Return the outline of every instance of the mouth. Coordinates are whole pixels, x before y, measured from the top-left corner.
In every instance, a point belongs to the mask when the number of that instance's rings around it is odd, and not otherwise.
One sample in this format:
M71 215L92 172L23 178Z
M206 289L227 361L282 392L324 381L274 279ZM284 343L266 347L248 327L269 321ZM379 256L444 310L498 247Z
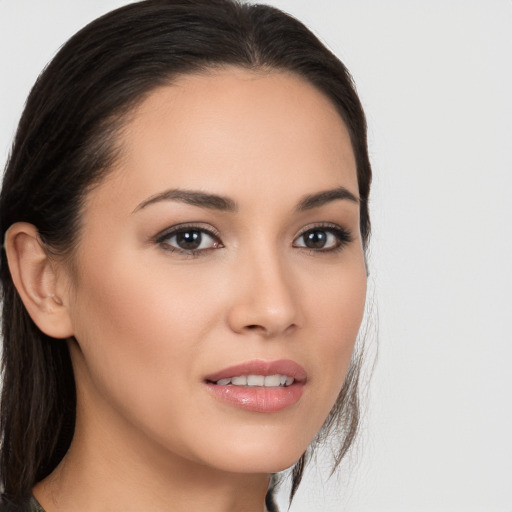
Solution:
M217 399L232 406L254 412L267 413L280 411L292 406L300 400L307 380L307 375L303 367L290 360L266 361L256 360L229 367L206 377L205 383L209 392Z
M287 387L293 384L295 380L293 377L285 375L275 374L277 375L270 375L266 376L262 375L242 375L230 378L220 379L212 384L223 386L229 385L233 386L254 387Z

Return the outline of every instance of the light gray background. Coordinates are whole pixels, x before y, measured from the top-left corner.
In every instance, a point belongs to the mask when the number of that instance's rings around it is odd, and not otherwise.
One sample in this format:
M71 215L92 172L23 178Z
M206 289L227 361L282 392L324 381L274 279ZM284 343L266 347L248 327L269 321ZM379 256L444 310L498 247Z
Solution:
M374 233L370 258L372 288L377 305L379 357L366 406L367 412L364 433L340 477L321 485L316 468L311 472L290 511L405 512L512 512L512 99L512 2L508 0L386 0L275 0L268 2L290 12L310 26L347 65L354 76L368 116L371 154L375 177L372 199ZM38 73L63 42L90 19L127 2L119 0L0 0L0 160L3 164L26 96Z

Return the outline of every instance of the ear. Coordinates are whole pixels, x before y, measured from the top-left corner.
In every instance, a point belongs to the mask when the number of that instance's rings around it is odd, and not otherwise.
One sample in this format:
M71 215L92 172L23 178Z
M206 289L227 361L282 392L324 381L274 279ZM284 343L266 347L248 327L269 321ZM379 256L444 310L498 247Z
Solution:
M62 297L62 290L67 289L60 281L64 278L57 273L60 267L57 262L49 258L40 238L37 229L34 225L23 222L19 222L10 226L6 233L4 243L10 272L15 286L30 316L41 331L54 338L67 338L73 335L72 323L67 304L67 297ZM60 295L57 290L61 290Z

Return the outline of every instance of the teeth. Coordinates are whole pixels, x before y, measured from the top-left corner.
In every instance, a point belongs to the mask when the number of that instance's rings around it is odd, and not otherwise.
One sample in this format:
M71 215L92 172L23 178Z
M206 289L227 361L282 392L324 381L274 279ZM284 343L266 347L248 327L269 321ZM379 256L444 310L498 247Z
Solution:
M264 386L265 384L265 378L264 376L256 375L250 375L248 376L247 377L247 385L250 386Z
M273 387L280 386L281 378L279 375L273 375L271 376L266 376L264 379L264 385L268 387Z
M294 383L294 378L284 375L272 375L268 376L256 375L249 375L245 376L238 376L234 377L221 379L215 383L222 386L228 385L254 387L284 387L289 386Z

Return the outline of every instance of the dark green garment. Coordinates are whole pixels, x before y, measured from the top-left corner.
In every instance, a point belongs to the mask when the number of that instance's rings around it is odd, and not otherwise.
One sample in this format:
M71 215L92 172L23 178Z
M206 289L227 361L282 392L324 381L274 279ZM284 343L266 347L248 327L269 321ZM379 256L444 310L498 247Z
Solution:
M45 512L44 510L34 497L32 497L29 504L29 511L32 512Z
M9 500L4 497L6 496L0 496L0 512L45 512L41 506L33 496L25 498L22 503L14 504Z

